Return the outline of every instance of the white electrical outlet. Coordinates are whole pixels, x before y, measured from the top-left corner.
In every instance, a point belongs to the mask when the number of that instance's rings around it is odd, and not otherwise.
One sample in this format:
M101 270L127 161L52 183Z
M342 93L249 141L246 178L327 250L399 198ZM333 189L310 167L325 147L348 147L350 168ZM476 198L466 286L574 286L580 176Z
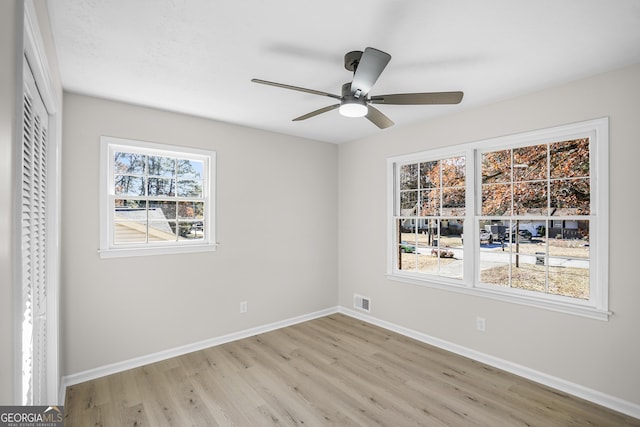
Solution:
M240 303L240 313L246 313L248 310L248 305L247 301L243 301L241 302Z
M478 331L485 332L486 330L486 319L482 317L477 317L476 320L476 328Z

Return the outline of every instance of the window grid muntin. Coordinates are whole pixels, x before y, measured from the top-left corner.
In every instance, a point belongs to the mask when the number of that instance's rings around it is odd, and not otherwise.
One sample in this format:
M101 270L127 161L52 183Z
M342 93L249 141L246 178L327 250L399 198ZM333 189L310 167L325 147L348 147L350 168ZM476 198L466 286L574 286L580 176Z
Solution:
M442 245L442 220L455 220L464 224L464 214L450 213L445 216L444 207L444 199L445 189L462 191L462 200L466 211L466 193L467 189L466 168L467 157L465 153L441 158L433 158L414 160L408 162L398 163L394 165L396 187L398 190L395 195L394 222L396 248L394 265L396 270L424 275L434 275L426 272L419 271L420 259L433 255L436 265L435 274L441 277L458 280L462 279L464 275L464 264L459 267L460 273L454 277L442 276L443 256L452 251ZM458 185L445 186L444 165L445 161L460 162L464 163L462 167L452 166L454 173L457 169L462 174L454 174L458 181ZM435 191L437 195L437 202L436 213L425 214L425 193L431 193ZM407 221L414 228L413 234L414 238L410 241L403 237L402 227L407 228ZM415 258L414 267L411 271L403 268L403 258ZM427 174L422 171L432 171L434 167L434 162L437 166L437 175L432 179L424 180ZM420 236L421 228L428 237L426 245L420 245ZM406 245L412 245L416 252L406 254ZM416 201L413 205L403 204L403 200ZM428 251L422 253L418 250Z
M590 260L590 300L577 300L573 298L550 298L545 298L538 295L520 295L515 292L499 292L484 286L475 279L478 262L476 249L469 245L465 245L467 262L465 278L461 286L439 277L426 278L395 270L394 246L389 246L387 276L391 280L458 292L541 308L606 321L612 313L608 311L608 246L609 130L608 118L604 117L591 120L461 144L451 148L443 147L422 152L391 157L387 161L387 170L390 178L396 176L395 169L398 164L414 162L428 158L453 156L464 151L473 162L467 162L468 176L472 176L472 190L467 190L467 209L473 209L467 216L465 226L467 233L477 234L477 217L481 215L481 193L476 189L482 183L478 153L507 147L515 147L589 137L591 158L589 166L591 179L590 215L583 216L589 220ZM389 218L395 220L397 206L393 195L397 182L389 178L388 194ZM389 242L395 244L395 238L389 226Z
M538 141L515 145L503 145L498 148L485 149L477 151L477 157L481 166L478 174L483 178L476 184L477 190L481 195L480 206L481 216L476 218L476 224L480 230L481 222L486 220L501 221L509 220L510 228L522 221L544 221L546 225L545 230L545 247L543 256L545 269L545 282L543 291L530 290L545 296L556 297L550 291L550 267L553 260L565 259L568 263L572 261L571 257L565 257L551 256L549 250L550 240L548 224L559 217L552 216L559 207L551 205L556 203L553 199L552 187L555 182L567 181L576 182L588 180L589 185L593 167L592 162L592 140L589 134L581 137L564 138L562 137L543 142ZM500 215L490 215L485 212L485 194L486 189L484 163L485 155L509 151L509 181L499 181L511 186L510 197L510 207ZM586 143L588 171L582 174L562 175L551 176L554 170L559 168L552 169L552 153L553 147L566 146L573 143L578 146ZM518 180L517 176L519 169L516 159L518 151L544 146L546 170L544 179L530 180ZM524 182L545 182L546 192L546 206L542 209L546 211L546 215L529 211L522 213L518 210L522 199L516 200L516 185ZM483 282L481 269L482 257L481 249L478 250L478 266L476 270L476 283L491 286L501 286L496 284ZM562 218L562 222L569 220L587 220L588 224L593 224L591 215L572 215L565 213ZM516 263L510 260L506 286L510 289L514 290L514 270ZM530 257L530 255L513 252L513 244L519 245L510 239L513 233L509 232L509 252L519 260L520 256ZM589 280L586 287L590 296L593 288L593 275L588 274ZM594 190L589 186L589 213L593 210L592 205L594 199L590 196ZM588 262L587 271L591 270L590 265L592 261L590 251ZM589 295L587 298L569 297L570 298L590 300ZM575 207L578 213L581 208ZM586 163L582 158L582 164Z
M211 216L209 210L211 205L210 196L212 189L208 188L212 166L210 162L213 160L209 154L190 153L191 149L185 147L183 152L177 151L184 147L176 147L176 151L153 147L161 145L136 141L129 141L132 145L117 143L108 143L108 207L109 229L108 236L110 249L129 248L144 248L180 246L211 244L211 233L207 231L212 225L209 219ZM143 172L129 175L146 178L166 177L159 174L149 174L149 164L148 160L151 156L169 158L174 160L174 176L178 182L177 173L178 161L183 160L202 163L202 176L198 179L202 184L201 197L194 197L159 195L148 195L149 184L143 185L145 195L133 195L115 194L115 156L116 152L141 155L145 158ZM144 242L116 242L116 225L133 221L115 218L116 200L146 201L145 227L146 231ZM174 227L175 240L158 240L150 239L149 226L155 222L149 218L150 204L154 202L170 202L176 204L176 215L170 219L166 219L167 222L175 222ZM179 202L198 202L203 203L203 218L186 219L178 218L178 206ZM200 238L187 239L181 238L178 232L180 223L196 225L200 229L202 234Z

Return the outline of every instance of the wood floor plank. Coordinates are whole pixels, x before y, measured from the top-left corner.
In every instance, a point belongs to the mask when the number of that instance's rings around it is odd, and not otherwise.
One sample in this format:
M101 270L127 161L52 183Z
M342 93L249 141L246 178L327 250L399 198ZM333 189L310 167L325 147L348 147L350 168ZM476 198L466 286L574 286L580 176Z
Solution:
M65 405L65 426L239 426L508 426L640 426L640 421L525 379L347 316L335 314L83 383L68 387Z

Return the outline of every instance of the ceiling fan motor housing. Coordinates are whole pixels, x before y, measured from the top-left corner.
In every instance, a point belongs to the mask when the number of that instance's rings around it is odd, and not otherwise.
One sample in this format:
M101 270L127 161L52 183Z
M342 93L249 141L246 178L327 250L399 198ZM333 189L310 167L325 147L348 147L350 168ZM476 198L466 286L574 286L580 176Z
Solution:
M351 51L346 53L344 57L344 66L347 70L355 73L358 65L363 54L363 51Z

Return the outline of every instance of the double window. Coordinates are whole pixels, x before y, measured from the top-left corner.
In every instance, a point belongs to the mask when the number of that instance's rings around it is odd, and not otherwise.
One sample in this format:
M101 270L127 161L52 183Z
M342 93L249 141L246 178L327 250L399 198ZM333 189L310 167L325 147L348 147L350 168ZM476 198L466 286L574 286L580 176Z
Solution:
M103 192L101 214L102 221L101 252L102 257L141 255L164 253L206 251L215 249L214 224L214 184L215 152L108 137L101 137Z
M389 274L391 278L603 319L608 318L607 303L608 120L600 119L581 123L467 144L447 149L434 150L389 159Z

